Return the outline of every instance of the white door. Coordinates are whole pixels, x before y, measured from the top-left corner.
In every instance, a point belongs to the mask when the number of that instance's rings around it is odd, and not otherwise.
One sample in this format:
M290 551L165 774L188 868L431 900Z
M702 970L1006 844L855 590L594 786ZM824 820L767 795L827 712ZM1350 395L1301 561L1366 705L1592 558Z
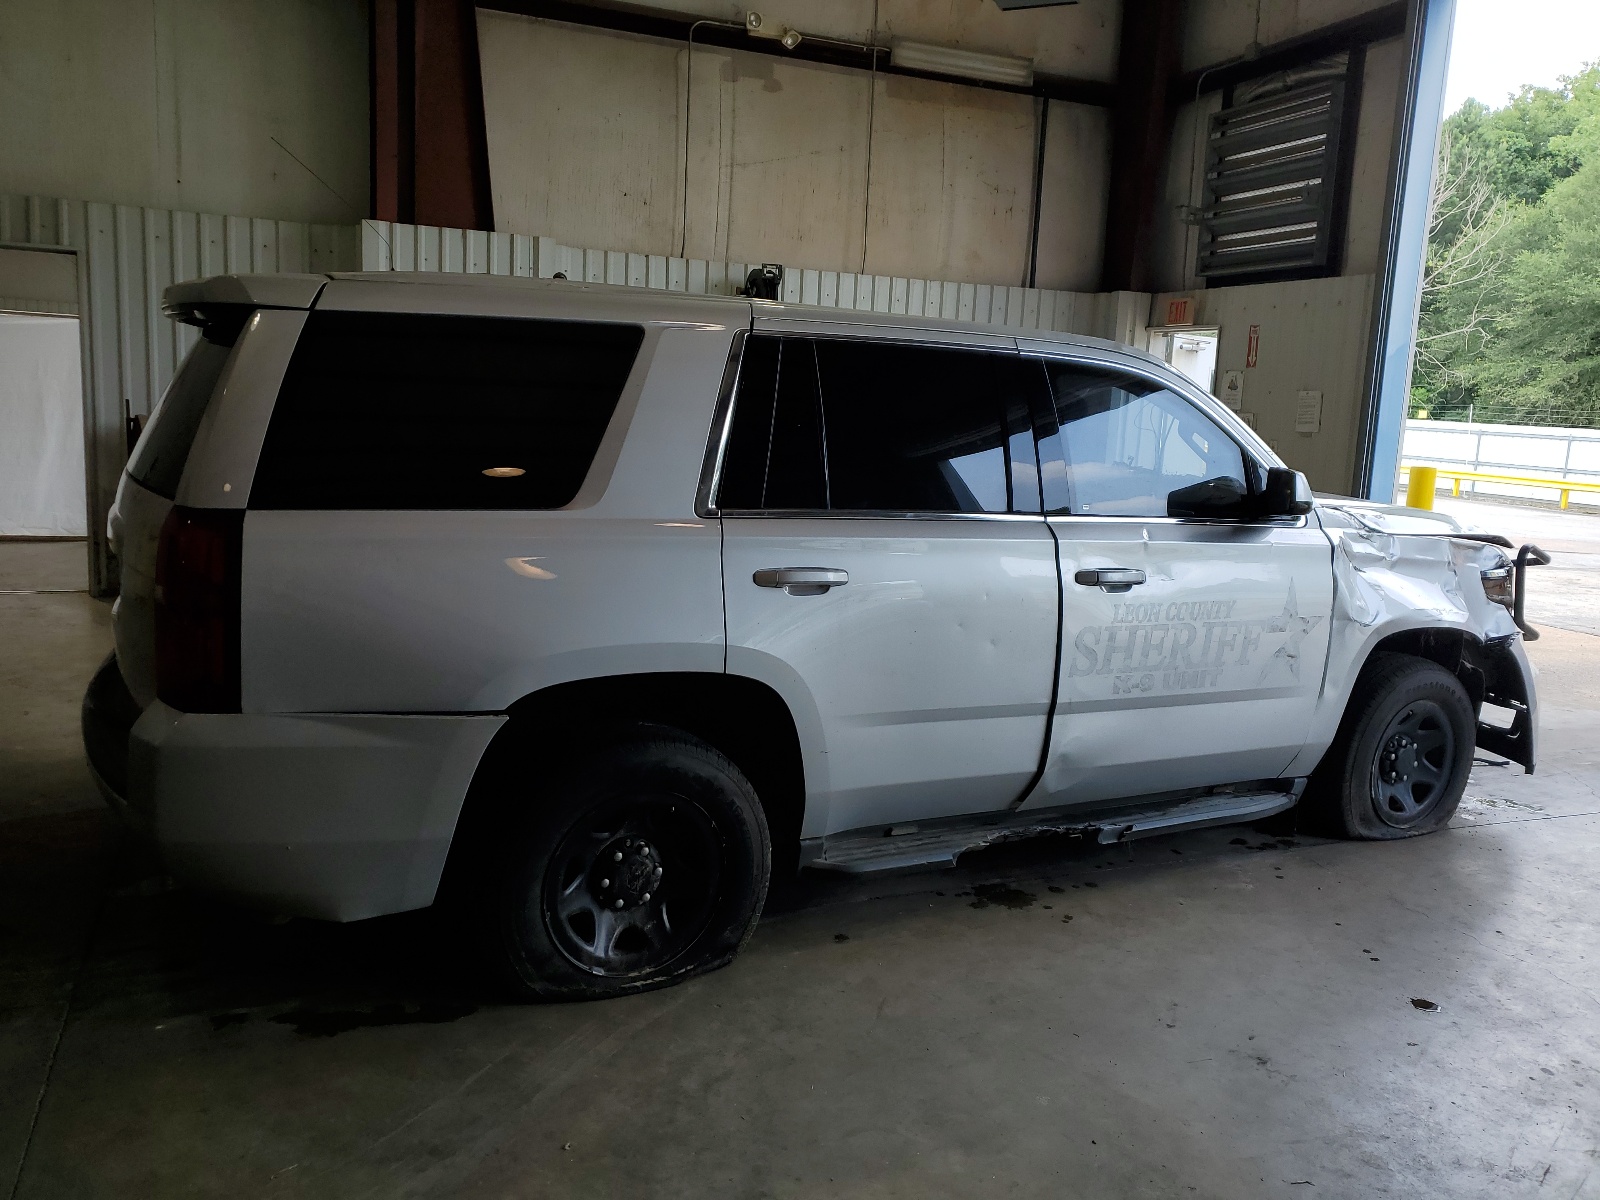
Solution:
M1243 493L1259 487L1261 470L1231 437L1190 399L1141 376L1064 363L1050 363L1059 430L1041 439L1046 505L1059 544L1063 597L1062 661L1055 720L1043 779L1027 807L1095 802L1279 777L1305 742L1322 680L1328 645L1332 594L1331 547L1320 530L1305 519L1175 519L1167 515L1172 492L1230 478Z
M1039 384L1038 367L1007 353L812 337L757 335L747 343L717 499L723 519L728 671L771 683L819 739L825 752L808 760L806 837L867 826L1007 808L1027 791L1041 763L1055 664L1059 589L1053 539L1040 513L1036 465L1025 386Z

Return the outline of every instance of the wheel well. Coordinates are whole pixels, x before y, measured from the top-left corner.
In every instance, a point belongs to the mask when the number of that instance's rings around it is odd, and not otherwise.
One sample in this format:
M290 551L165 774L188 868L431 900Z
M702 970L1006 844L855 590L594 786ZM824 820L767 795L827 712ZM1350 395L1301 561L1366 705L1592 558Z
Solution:
M1368 660L1380 653L1402 653L1432 661L1455 675L1466 689L1476 711L1483 701L1486 690L1485 665L1481 642L1460 630L1433 628L1422 628L1400 632L1381 639L1371 650Z
M1476 744L1533 770L1534 753L1529 696L1525 680L1507 641L1485 643L1464 631L1441 629L1418 629L1385 637L1373 649L1373 654L1387 652L1411 654L1433 661L1452 672L1466 689L1478 723ZM1486 702L1512 711L1515 715L1510 729L1482 723L1482 707Z
M445 880L459 875L494 828L506 791L493 786L502 774L526 765L527 755L543 756L568 752L599 730L625 723L644 722L674 727L713 746L737 765L753 785L766 816L772 841L774 878L797 867L805 797L804 770L797 727L784 701L770 687L748 678L708 673L649 673L582 680L553 686L523 697L506 710L510 719L492 741L475 774L452 840Z

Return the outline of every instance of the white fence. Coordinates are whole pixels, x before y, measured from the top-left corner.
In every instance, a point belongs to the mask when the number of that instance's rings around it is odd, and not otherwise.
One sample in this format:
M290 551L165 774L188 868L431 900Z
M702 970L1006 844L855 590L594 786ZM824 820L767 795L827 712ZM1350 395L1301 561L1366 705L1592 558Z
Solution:
M1402 462L1479 472L1534 476L1600 483L1600 429L1542 427L1411 419L1406 422L1402 451ZM1552 489L1481 481L1462 481L1462 494L1554 500ZM1594 503L1595 496L1578 494L1573 501ZM1450 488L1451 481L1440 479L1441 487Z

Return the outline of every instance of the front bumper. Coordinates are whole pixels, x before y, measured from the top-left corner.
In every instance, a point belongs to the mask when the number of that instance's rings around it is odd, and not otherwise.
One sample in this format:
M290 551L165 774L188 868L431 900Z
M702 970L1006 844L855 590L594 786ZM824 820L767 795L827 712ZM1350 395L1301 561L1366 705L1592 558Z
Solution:
M483 753L506 718L502 715L337 715L183 714L157 702L139 714L123 741L125 776L117 778L117 724L127 714L101 703L112 686L97 676L84 707L85 742L98 780L111 804L154 838L171 873L186 882L278 913L347 921L423 907L432 903L464 798Z

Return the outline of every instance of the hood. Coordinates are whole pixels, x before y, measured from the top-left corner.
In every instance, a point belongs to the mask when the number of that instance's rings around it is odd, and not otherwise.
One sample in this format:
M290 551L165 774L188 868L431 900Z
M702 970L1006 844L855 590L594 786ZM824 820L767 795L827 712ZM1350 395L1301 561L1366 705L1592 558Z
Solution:
M1492 535L1480 527L1460 521L1445 513L1346 497L1318 496L1318 507L1325 512L1331 510L1345 515L1358 526L1369 531L1393 535L1449 536L1466 534L1474 536L1474 540Z

